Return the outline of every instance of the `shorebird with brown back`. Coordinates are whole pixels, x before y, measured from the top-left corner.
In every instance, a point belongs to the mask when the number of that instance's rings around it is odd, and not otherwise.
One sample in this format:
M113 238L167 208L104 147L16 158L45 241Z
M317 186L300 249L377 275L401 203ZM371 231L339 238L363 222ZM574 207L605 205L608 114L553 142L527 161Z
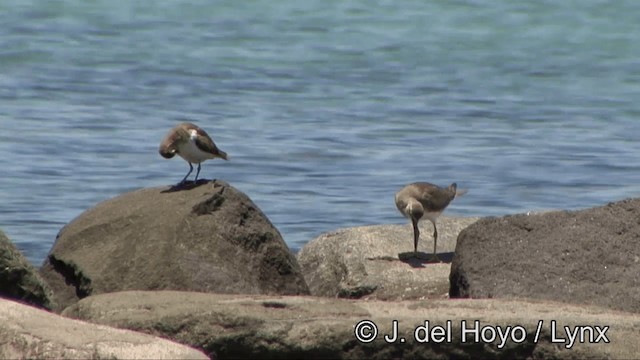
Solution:
M172 158L177 154L189 163L190 170L180 183L184 183L193 170L192 162L198 164L197 171L194 182L197 182L198 176L201 169L201 163L209 159L220 158L228 160L227 153L219 149L208 134L204 130L192 123L188 122L183 122L172 128L162 141L159 148L160 155L168 159Z
M417 255L417 249L420 234L418 224L419 220L428 219L433 224L434 230L434 244L433 257L436 261L440 261L436 253L438 234L436 224L437 219L454 198L464 195L468 190L457 190L457 184L453 183L445 188L426 182L417 182L405 186L395 194L395 202L398 209L405 217L409 218L412 224L414 233L414 255Z

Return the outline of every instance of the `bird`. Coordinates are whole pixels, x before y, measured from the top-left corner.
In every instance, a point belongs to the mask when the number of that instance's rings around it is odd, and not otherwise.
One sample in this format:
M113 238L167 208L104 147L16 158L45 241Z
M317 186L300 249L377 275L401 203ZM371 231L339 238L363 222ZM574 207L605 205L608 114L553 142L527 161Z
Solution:
M189 163L190 169L186 176L178 184L184 183L193 170L192 162L198 164L197 171L194 182L197 182L198 176L201 169L201 163L209 159L220 158L228 160L227 153L219 149L205 130L190 122L182 122L170 130L160 144L159 148L159 152L161 156L167 159L173 158L177 154Z
M395 202L398 209L406 218L410 219L414 233L414 255L417 255L417 248L420 234L418 224L420 220L427 219L433 224L434 230L433 236L434 240L434 245L433 256L436 261L440 261L436 253L438 233L436 225L436 221L439 216L447 207L454 198L464 195L468 190L457 190L457 184L453 183L447 187L442 187L426 182L417 182L406 185L395 194Z

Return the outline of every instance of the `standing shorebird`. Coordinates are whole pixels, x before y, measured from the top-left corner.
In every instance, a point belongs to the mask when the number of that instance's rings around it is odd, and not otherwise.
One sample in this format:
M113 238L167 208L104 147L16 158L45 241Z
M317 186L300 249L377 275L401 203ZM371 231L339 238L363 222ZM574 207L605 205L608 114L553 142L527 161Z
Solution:
M180 183L184 183L193 170L192 162L198 164L196 176L194 182L196 182L200 171L202 162L209 159L220 158L227 160L227 154L218 148L210 137L204 130L192 123L187 122L183 122L171 129L161 143L159 149L160 155L168 159L174 157L176 153L189 163L190 170Z
M426 218L433 224L434 230L434 246L433 257L439 261L436 254L438 231L437 233L436 221L438 217L455 197L461 196L465 194L466 190L457 191L457 185L453 182L449 187L444 188L425 182L417 182L405 186L395 194L395 202L398 209L404 216L410 219L413 226L414 234L414 254L417 254L417 248L420 234L418 224L419 221Z

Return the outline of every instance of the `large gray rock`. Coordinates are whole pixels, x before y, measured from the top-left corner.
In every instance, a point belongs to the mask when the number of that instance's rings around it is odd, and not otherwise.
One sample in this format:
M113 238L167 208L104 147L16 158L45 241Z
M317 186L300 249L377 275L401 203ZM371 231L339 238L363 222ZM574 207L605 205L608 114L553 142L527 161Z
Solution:
M220 358L273 359L315 358L330 359L385 359L396 358L419 359L451 358L472 359L503 358L551 358L558 359L607 358L618 359L635 358L640 352L640 315L619 312L597 307L578 306L560 303L522 300L482 300L362 301L294 296L230 295L162 291L158 292L129 292L106 294L88 297L66 309L62 314L102 324L131 329L165 337L202 349L211 356ZM430 328L451 324L451 339L437 344L432 336L429 342L419 342L414 339L415 328L424 325L428 319ZM355 338L356 324L368 319L378 326L377 339L365 345ZM577 325L590 326L592 330L583 331L587 339L600 340L596 344L574 343L569 349L565 326L573 330ZM517 340L522 336L522 341L507 340L502 346L500 338L486 344L482 338L490 340L491 329L506 331L509 326L521 328L512 331ZM462 320L467 330L475 327L474 320L479 320L478 334L480 343L476 343L471 330L462 343ZM392 320L398 320L398 340L392 343L384 342L384 335L392 335ZM556 332L552 338L550 321L555 321ZM538 341L534 342L540 319L541 323ZM609 343L598 336L603 330Z
M35 269L1 230L0 232L0 297L14 299L32 305L49 309L53 307L51 300L51 291Z
M28 359L32 358L45 359L208 359L202 352L180 344L148 335L84 322L67 318L28 306L5 300L0 298L0 359Z
M408 257L413 254L413 229L409 223L400 225L379 225L348 228L324 234L305 245L298 254L298 260L312 295L318 296L377 299L386 300L432 298L448 297L450 264L457 236L460 231L477 220L477 218L440 217L438 221L439 238L437 252L444 263L434 263L427 260L433 251L433 228L430 222L420 222L419 258Z
M593 304L631 312L640 312L640 204L640 199L630 199L600 207L579 211L558 211L539 214L520 215L483 219L464 230L459 236L450 277L451 284L450 297L493 298L527 298L546 299L584 304Z
M190 183L181 187L162 187L138 190L101 203L82 214L62 229L41 270L42 274L52 287L62 308L88 295L134 289L143 290L168 289L223 293L272 294L307 294L308 290L295 259L277 230L255 204L245 195L223 181L201 181L197 185Z

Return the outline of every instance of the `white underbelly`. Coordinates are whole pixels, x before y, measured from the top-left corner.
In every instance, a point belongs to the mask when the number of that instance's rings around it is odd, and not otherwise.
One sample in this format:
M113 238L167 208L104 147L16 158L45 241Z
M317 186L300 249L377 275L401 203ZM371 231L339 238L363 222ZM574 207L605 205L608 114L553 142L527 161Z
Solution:
M425 212L422 218L423 219L428 219L432 222L435 222L437 218L441 215L442 212L441 211L439 212Z
M178 148L178 155L187 161L191 163L200 163L205 160L214 158L214 155L203 151L199 149L193 141L188 141Z

